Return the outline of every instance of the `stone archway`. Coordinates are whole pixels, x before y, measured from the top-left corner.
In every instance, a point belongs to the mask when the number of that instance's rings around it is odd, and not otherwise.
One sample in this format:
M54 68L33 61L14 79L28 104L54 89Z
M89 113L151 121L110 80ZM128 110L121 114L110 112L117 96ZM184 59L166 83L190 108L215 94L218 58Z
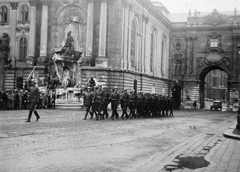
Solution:
M209 65L211 66L207 66L203 69L201 71L199 75L200 84L199 85L199 93L200 105L200 109L203 109L205 106L205 78L209 72L213 71L211 70L216 70L216 69L224 71L228 76L228 80L232 79L229 77L231 76L229 72L224 69L223 67L216 65ZM227 100L229 103L229 84L228 87L228 93Z

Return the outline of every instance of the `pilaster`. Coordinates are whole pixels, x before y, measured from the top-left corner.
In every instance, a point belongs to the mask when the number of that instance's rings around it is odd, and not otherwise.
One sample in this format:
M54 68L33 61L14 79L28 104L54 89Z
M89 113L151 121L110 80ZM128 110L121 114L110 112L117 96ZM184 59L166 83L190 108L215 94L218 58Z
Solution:
M47 43L48 39L47 41L48 35L48 6L50 2L47 0L41 0L42 4L42 9L41 30L41 34L40 51L40 56L38 60L38 64L41 65L43 65L45 59L47 55Z
M10 2L11 8L12 8L10 12L10 26L11 28L10 39L11 37L10 42L10 57L12 60L12 62L13 64L16 59L16 34L17 18L17 12L18 2Z
M28 57L26 63L27 61L27 65L32 65L34 60L35 55L36 33L36 0L30 0L31 9L30 12L30 25L29 42L29 50Z
M86 36L87 34L86 41L86 63L90 63L92 59L93 47L93 28L94 12L94 2L93 0L89 0L88 3L87 20L87 31Z
M99 45L98 58L96 60L96 66L102 67L106 67L108 66L108 62L106 56L106 38L107 32L106 34L107 28L107 1L105 0L101 0L101 4L100 17L100 23L99 40Z

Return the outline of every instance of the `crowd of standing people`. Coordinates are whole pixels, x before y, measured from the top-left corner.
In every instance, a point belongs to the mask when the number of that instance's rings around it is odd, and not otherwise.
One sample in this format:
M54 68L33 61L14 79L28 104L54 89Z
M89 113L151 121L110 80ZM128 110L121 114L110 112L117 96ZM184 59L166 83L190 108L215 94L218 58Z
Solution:
M16 110L29 109L30 103L30 91L27 89L21 89L9 90L5 91L0 89L0 110ZM41 92L40 95L39 101L37 105L37 109L44 109L51 108L55 108L55 95L54 97L49 95L50 94L46 93Z
M101 86L88 87L84 95L84 105L86 109L84 119L85 121L90 113L90 119L94 119L94 115L96 120L105 119L109 117L113 120L119 118L123 119L142 118L156 118L164 116L173 116L173 109L175 104L174 99L167 96L160 95L158 94L144 93L140 90L137 94L135 90L130 90L130 94L126 89L119 91L118 88L114 88L111 92L107 87L103 87ZM112 113L110 117L108 110L108 106L111 102L111 107ZM122 114L119 115L118 110L119 104L122 110ZM129 108L129 113L127 112Z

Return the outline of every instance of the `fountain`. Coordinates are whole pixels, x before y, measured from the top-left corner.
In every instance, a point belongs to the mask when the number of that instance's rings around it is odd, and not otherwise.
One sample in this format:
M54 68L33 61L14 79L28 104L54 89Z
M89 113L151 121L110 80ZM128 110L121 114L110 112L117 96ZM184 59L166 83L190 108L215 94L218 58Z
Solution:
M57 49L55 49L52 57L54 69L54 73L52 77L53 79L54 85L56 92L56 108L79 108L81 107L83 102L82 99L82 91L83 89L81 85L81 72L80 68L82 61L84 57L84 52L74 51L73 41L74 43L74 41L71 35L71 31L69 31L67 35L66 42L63 46Z

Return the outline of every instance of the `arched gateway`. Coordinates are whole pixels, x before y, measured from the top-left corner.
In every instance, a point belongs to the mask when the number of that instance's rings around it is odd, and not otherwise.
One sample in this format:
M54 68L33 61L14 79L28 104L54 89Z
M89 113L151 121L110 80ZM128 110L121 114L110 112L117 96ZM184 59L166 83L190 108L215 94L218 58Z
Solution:
M208 74L212 71L217 69L226 72L228 80L232 79L231 78L230 71L225 68L225 67L221 65L216 65L216 64L214 65L210 65L203 68L200 72L198 76L200 81L199 88L199 95L200 107L201 109L205 107L205 101L204 101L206 97L205 92L205 83L206 85L205 79L207 75ZM228 84L228 89L227 100L229 103L229 97L230 99L229 92L230 89Z
M226 72L227 78L227 92L226 97L229 105L231 105L239 99L240 85L240 23L235 20L235 18L240 16L235 13L232 15L221 14L215 9L212 13L204 15L199 15L196 11L194 15L189 12L188 20L184 23L178 24L173 24L174 29L171 33L170 54L170 68L171 78L174 82L177 80L182 90L181 99L183 105L187 100L196 101L200 104L200 108L204 108L204 99L205 97L204 92L205 78L208 73L216 69Z

